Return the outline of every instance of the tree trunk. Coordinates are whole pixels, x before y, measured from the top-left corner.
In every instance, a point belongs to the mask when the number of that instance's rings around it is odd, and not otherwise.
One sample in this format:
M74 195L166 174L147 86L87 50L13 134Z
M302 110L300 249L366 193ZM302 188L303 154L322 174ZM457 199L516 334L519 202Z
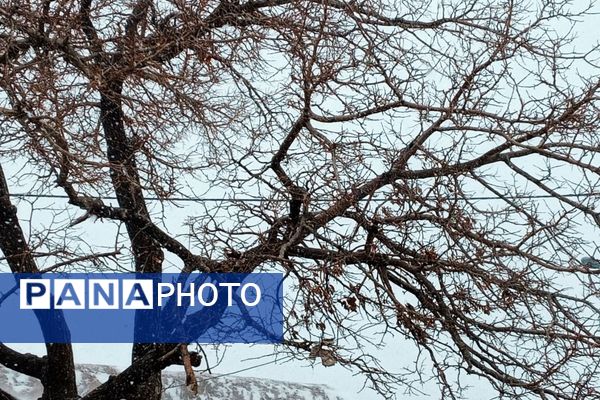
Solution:
M125 131L121 101L122 82L114 78L101 96L101 120L107 145L107 156L111 166L111 180L120 206L140 216L150 219L141 188L140 181L135 159L135 153ZM144 231L145 227L130 221L125 224L132 246L136 272L141 273L161 273L164 255L160 245ZM144 384L137 387L135 392L127 400L157 400L161 399L162 387L160 370L148 377ZM132 363L158 347L150 344L133 344ZM136 317L136 326L139 320L139 313Z
M35 273L39 271L20 225L17 214L17 208L11 203L8 186L3 171L0 165L0 226L0 248L4 254L13 273ZM46 343L47 363L41 378L44 389L42 400L69 400L78 398L76 383L72 348L71 344L58 344ZM68 329L60 313L50 322L57 328L62 329L65 335L69 335ZM35 313L39 320L42 316L41 313ZM49 323L41 323L42 328Z

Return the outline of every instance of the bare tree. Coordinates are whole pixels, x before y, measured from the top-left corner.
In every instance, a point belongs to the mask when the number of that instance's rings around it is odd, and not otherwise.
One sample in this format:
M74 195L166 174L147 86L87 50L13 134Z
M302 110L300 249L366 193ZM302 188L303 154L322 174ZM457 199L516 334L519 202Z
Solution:
M280 350L300 359L314 358L326 365L340 364L361 372L370 386L389 399L399 391L418 390L422 382L435 377L443 396L456 399L463 394L465 374L483 377L505 398L600 399L596 370L599 363L598 271L573 260L587 254L600 221L597 201L600 113L598 48L574 47L579 22L594 8L567 0L523 2L486 0L426 1L201 0L197 1L7 0L0 9L1 151L5 177L0 182L0 247L11 272L90 270L128 266L136 272L160 272L167 261L184 271L242 272L282 270L291 289L286 306L286 339ZM182 346L176 345L134 345L131 366L83 399L160 399L160 370L182 360ZM78 399L71 346L49 344L44 358L0 347L0 364L42 380L45 400ZM69 203L58 201L52 225L41 231L23 229L15 205L27 206L8 191L16 183L30 182L30 196L64 196ZM385 368L369 350L380 345L397 346L400 340L413 342L419 358L399 372ZM115 230L115 250L102 251L78 234L87 217L125 229L126 236ZM169 209L195 199L206 188L222 201L196 202L183 230L168 229Z

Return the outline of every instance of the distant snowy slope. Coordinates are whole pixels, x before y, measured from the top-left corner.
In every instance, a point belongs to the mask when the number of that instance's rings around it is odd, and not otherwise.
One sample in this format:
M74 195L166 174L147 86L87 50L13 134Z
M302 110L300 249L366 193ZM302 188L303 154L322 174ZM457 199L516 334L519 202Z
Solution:
M163 400L193 400L197 399L208 400L345 400L333 394L331 389L323 385L316 385L295 383L265 379L230 376L204 375L199 373L198 378L200 393L195 397L184 385L185 379L184 374L169 371L163 373L164 393ZM39 381L0 366L0 388L15 396L19 400L36 400L41 394L42 388ZM115 375L119 372L116 368L108 366L83 364L77 366L77 379L80 394L85 394L107 380L110 375Z

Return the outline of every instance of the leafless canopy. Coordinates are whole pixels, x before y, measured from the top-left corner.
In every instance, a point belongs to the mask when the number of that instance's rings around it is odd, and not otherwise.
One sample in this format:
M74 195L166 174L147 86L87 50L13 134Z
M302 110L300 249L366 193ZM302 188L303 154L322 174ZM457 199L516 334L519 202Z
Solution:
M433 377L443 397L459 398L472 376L480 377L505 398L597 399L600 332L597 271L576 261L583 256L593 256L593 236L600 222L598 209L600 85L597 51L578 24L594 9L582 1L412 0L197 0L5 0L0 8L0 138L3 172L0 184L0 244L4 264L14 272L112 269L159 272L168 266L188 271L283 271L289 286L286 308L286 339L280 350L292 356L355 369L385 398L414 390ZM161 369L182 359L181 345L165 346L135 345L131 367L83 399L159 399ZM43 381L45 399L77 399L71 346L49 344L47 358L18 353L1 345L0 363ZM45 200L40 195L64 196L51 202L52 225L21 213ZM412 358L390 365L374 356L380 347L405 348ZM114 227L113 249L102 249L87 232L100 226ZM13 185L29 190L31 206L8 192ZM222 201L188 201L208 197Z

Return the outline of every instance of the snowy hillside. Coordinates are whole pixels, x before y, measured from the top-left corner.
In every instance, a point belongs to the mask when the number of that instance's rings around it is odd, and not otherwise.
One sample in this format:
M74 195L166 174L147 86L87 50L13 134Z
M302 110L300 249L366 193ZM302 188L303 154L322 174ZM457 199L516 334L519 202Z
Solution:
M164 400L191 400L195 399L210 400L343 400L342 398L334 395L331 389L326 386L294 383L265 379L230 376L219 377L215 375L198 375L198 381L200 388L200 393L196 396L192 395L184 385L185 377L182 373L168 371L163 373L163 380L165 392ZM37 380L15 372L0 366L0 388L15 396L19 400L36 400L41 394L41 386ZM100 365L84 365L77 366L77 375L80 394L85 394L103 382L107 380L110 375L116 375L119 371L113 367Z

